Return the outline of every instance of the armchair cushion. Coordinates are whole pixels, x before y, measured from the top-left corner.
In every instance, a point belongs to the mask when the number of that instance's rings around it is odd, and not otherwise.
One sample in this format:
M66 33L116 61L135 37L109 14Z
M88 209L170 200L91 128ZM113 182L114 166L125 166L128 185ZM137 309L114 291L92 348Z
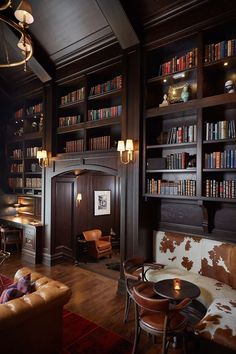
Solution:
M107 249L111 248L111 246L109 242L105 241L98 240L97 242L96 240L96 245L99 251L107 250Z

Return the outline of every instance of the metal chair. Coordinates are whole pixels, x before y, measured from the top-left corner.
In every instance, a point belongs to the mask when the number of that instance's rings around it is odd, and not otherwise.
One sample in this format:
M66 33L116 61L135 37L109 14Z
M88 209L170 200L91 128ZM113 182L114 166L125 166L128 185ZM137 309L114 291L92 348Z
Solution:
M125 260L123 263L123 268L125 280L126 296L125 309L124 318L124 322L127 322L128 317L131 303L133 299L133 287L136 286L146 280L145 276L148 270L151 269L158 269L163 268L163 265L155 263L145 263L143 257L136 257ZM148 291L150 296L153 296L153 291L152 289L146 290Z
M170 343L170 340L181 335L183 338L183 345L184 353L186 353L186 343L185 339L187 319L181 311L191 303L191 299L187 298L177 305L172 304L169 299L158 299L147 296L145 282L133 288L133 297L135 304L135 336L132 353L135 354L141 331L142 330L153 336L162 336L162 354L166 354Z

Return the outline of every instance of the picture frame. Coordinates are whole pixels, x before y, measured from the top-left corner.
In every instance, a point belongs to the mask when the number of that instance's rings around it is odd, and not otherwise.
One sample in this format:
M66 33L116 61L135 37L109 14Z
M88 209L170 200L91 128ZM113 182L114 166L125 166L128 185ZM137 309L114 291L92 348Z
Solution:
M111 214L111 191L109 190L95 190L94 193L94 216L109 215Z
M170 85L168 89L168 100L170 104L176 103L183 102L182 97L181 99L181 94L183 90L184 86L188 85L188 89L190 90L190 86L188 82L185 81L185 82L178 83L173 85Z

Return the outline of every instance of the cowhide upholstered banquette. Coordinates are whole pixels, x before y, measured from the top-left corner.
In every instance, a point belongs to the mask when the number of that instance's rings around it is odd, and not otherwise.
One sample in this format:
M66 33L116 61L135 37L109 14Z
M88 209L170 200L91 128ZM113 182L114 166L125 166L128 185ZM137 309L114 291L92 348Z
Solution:
M195 327L196 334L228 347L236 351L236 245L232 244L189 235L172 232L154 231L154 259L156 262L164 265L163 269L155 270L149 270L146 275L148 280L156 282L168 278L178 278L187 280L199 286L201 293L198 299L207 309L206 315L203 318Z

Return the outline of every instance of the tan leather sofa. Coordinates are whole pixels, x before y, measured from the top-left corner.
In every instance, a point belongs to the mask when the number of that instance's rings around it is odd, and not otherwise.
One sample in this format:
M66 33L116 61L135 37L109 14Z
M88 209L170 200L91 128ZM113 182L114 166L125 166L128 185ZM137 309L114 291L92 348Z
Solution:
M61 352L62 344L63 317L62 316L63 306L67 303L71 296L71 290L65 285L57 281L55 281L37 272L33 272L28 268L24 267L16 272L14 279L16 281L22 276L31 273L31 278L35 283L35 291L32 293L0 305L0 352L3 354L9 353L14 354L56 354Z

